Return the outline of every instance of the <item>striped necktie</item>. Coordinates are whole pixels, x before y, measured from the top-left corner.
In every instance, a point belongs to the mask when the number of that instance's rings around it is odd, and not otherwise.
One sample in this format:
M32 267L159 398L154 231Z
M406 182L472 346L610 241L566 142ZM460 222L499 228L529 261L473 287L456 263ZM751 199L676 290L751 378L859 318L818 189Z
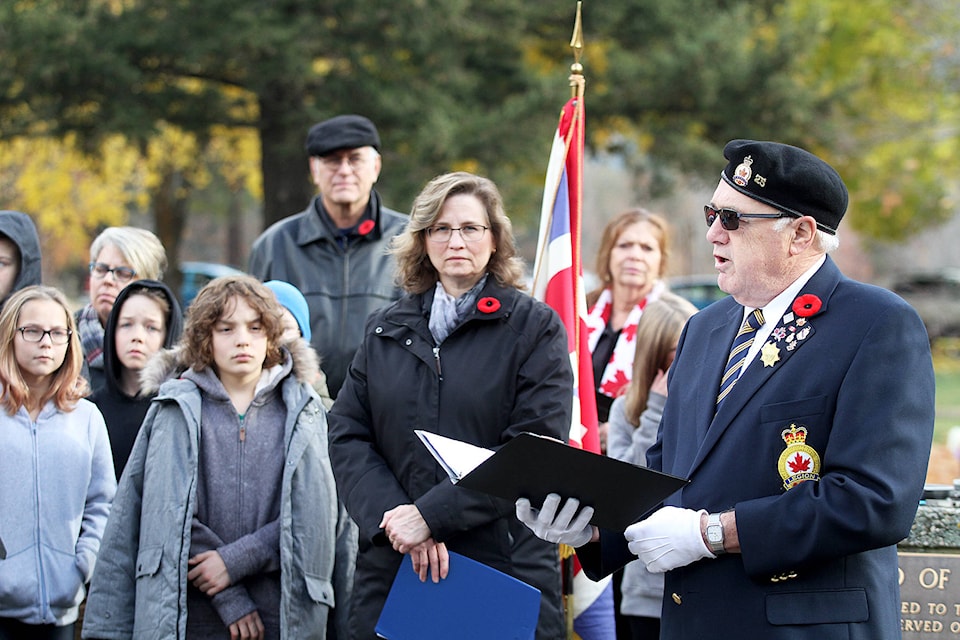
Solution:
M726 397L733 387L737 380L746 360L746 356L754 340L755 332L765 323L761 309L756 309L746 317L733 342L728 360L721 381L720 388L717 398L717 406Z

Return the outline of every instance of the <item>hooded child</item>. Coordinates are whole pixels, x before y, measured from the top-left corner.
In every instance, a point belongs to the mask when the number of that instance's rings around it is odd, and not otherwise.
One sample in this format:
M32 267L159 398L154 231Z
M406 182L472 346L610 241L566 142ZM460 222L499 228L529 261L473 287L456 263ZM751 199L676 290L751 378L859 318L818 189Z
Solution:
M173 347L179 339L183 323L181 307L171 289L160 281L146 279L135 281L124 288L118 295L107 321L104 338L104 386L93 394L91 399L99 408L104 417L110 438L116 475L119 480L153 396L140 391L140 375L152 355L162 349Z

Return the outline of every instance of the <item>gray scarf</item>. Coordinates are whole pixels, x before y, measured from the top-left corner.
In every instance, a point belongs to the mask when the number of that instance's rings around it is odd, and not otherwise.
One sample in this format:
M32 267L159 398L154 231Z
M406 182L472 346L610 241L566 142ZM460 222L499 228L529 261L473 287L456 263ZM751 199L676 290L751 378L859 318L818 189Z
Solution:
M436 282L435 294L430 313L429 327L437 345L441 344L462 318L466 316L472 308L487 279L486 274L471 289L456 299L447 293L440 282Z

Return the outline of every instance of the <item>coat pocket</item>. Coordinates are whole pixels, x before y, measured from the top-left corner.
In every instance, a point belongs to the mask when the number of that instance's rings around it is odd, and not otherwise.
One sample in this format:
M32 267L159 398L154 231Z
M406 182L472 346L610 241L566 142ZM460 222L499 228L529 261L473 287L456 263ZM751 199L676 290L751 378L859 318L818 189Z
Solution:
M332 608L335 604L333 583L329 580L307 574L304 575L308 594L314 602L325 605Z
M28 608L34 606L36 595L40 590L35 547L28 547L16 553L10 555L0 563L0 611L10 611Z
M823 590L807 592L797 592L770 594L766 596L766 612L768 622L773 625L799 625L841 623L859 623L869 620L869 611L865 589Z
M160 567L163 551L163 547L148 547L140 550L138 554L135 574L136 580L148 576L152 576L157 573Z

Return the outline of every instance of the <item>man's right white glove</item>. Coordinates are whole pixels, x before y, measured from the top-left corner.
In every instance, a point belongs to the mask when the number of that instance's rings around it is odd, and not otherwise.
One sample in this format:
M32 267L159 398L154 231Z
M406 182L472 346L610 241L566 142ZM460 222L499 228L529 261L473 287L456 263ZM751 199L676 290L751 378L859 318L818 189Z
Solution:
M707 513L703 510L698 511L669 506L660 509L647 518L628 527L624 533L630 551L641 559L650 573L661 573L690 564L701 559L716 557L704 541L701 531L701 517Z
M589 542L593 536L593 527L589 524L594 512L593 507L585 507L579 511L579 499L569 497L558 514L557 509L561 499L558 494L550 493L540 509L534 509L527 498L519 498L516 502L516 514L518 519L534 532L536 536L548 542L566 544L576 548Z

